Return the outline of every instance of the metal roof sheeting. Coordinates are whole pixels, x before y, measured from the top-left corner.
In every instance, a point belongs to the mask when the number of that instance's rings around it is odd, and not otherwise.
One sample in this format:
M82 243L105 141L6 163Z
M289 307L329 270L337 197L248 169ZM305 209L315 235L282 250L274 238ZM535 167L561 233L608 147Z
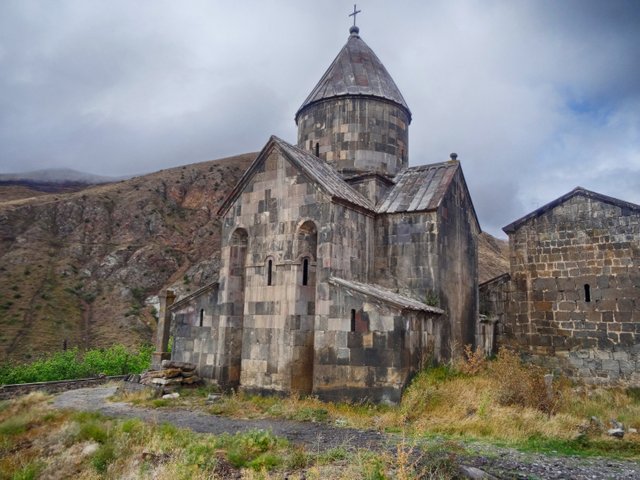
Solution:
M394 179L396 185L390 190L377 209L377 213L394 213L418 211L427 211L437 209L440 203L460 165L458 161L448 161L446 162L403 169Z
M378 285L361 283L351 280L346 280L336 277L330 277L329 283L350 289L356 292L373 297L390 304L403 309L416 310L439 314L444 314L443 310L437 307L431 306L419 301L394 292Z
M347 42L300 108L296 114L296 119L301 111L306 107L321 100L340 96L355 95L369 96L382 98L395 103L405 108L410 119L411 113L400 91L382 63L375 54L357 34L351 34Z

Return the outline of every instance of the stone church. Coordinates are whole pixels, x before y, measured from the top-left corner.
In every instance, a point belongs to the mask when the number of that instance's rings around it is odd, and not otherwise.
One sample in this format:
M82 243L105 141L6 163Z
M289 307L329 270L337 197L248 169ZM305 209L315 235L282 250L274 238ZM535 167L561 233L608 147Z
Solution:
M478 303L476 238L480 228L457 155L436 163L409 167L409 128L412 113L390 74L352 26L348 40L294 116L299 131L296 145L272 136L219 209L222 222L222 263L219 280L176 302L170 291L162 300L156 363L164 357L170 332L174 335L172 359L196 363L201 376L250 392L312 393L325 400L364 400L396 403L413 374L426 362L448 359L467 344L475 344Z

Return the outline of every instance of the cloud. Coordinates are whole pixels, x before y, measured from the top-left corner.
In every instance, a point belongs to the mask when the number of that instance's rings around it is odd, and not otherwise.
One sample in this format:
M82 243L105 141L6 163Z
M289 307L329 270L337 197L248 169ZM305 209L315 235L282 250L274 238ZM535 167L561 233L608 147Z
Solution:
M117 175L142 172L260 149L271 133L295 142L293 115L346 40L351 5L335 0L313 4L288 0L267 2L145 1L63 0L53 9L48 1L8 0L0 3L0 162L1 171L19 171L51 167L69 167L94 173ZM640 135L640 64L636 57L640 42L640 7L636 1L465 1L405 2L393 6L381 0L371 0L359 6L364 12L357 18L363 39L374 49L400 87L415 117L410 130L410 160L413 165L441 161L453 151L458 153L484 230L498 234L502 226L579 185L640 204Z

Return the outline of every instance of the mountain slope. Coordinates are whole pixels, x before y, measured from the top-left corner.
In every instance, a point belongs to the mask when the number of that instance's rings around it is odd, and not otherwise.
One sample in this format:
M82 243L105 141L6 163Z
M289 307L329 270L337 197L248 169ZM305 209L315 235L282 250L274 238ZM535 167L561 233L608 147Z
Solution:
M72 193L42 195L37 197L0 202L0 359L27 359L42 352L60 349L66 339L67 346L102 346L117 342L133 345L150 341L155 323L152 310L144 305L144 299L170 283L183 278L188 269L197 264L188 275L188 282L203 283L217 275L220 227L215 209L257 154L246 154L225 159L184 166Z
M509 272L509 260L508 241L499 239L483 231L478 238L478 267L479 284L508 272Z

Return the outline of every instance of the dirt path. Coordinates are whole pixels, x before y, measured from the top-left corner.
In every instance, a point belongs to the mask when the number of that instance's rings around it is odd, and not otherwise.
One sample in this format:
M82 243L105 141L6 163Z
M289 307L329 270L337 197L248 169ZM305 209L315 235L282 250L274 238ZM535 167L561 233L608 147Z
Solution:
M215 434L240 432L252 429L266 429L312 451L321 451L335 447L343 447L348 449L365 448L373 450L394 449L400 438L395 435L383 434L378 432L336 427L326 424L271 419L257 420L246 420L234 419L183 409L153 409L137 407L123 402L108 402L107 398L116 393L113 385L67 391L55 396L53 404L58 408L100 412L109 416L129 418L133 417L156 423L165 422L198 432ZM564 457L524 453L511 449L498 447L488 444L473 443L465 445L466 450L471 453L460 458L462 464L478 468L500 479L516 479L635 480L640 479L640 464L635 462L594 458Z

